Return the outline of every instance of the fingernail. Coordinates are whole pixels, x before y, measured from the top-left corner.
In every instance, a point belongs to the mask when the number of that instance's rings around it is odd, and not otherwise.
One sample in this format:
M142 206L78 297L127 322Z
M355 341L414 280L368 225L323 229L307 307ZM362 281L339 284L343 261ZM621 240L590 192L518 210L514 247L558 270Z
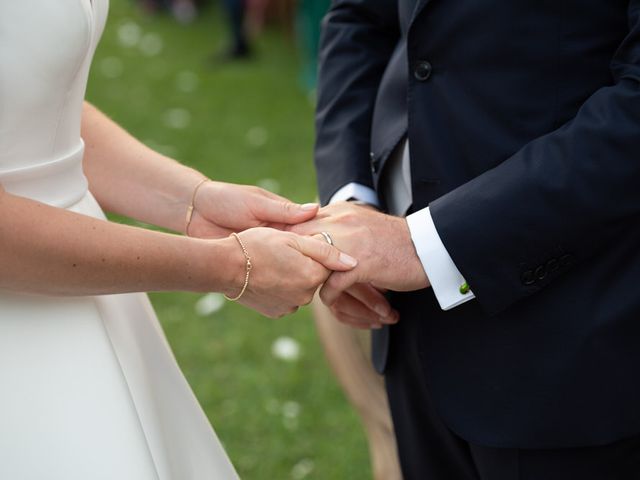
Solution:
M343 264L349 267L355 267L358 263L356 259L344 253L340 253L339 257L339 261Z
M399 319L399 315L394 311L392 311L392 312L388 314L381 317L380 316L379 322L385 324L393 324L397 323Z
M308 203L300 206L300 209L304 211L311 211L316 209L317 207L318 209L318 204L316 203Z
M371 324L371 329L380 330L382 327L382 325L378 324L373 324L372 326Z
M388 316L390 312L390 311L389 307L383 304L378 304L375 308L376 313L383 318Z

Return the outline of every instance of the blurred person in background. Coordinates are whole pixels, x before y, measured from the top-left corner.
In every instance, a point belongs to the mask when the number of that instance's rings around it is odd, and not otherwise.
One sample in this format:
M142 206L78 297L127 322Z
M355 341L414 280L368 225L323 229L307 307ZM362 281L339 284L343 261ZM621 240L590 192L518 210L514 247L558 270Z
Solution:
M198 12L195 2L192 0L172 0L171 11L174 17L179 22L183 24L187 24L192 22L196 19Z
M315 90L317 82L317 67L321 22L328 9L330 4L330 0L298 0L297 5L296 26L297 36L303 62L302 66L301 81L306 90L312 92Z
M195 0L139 0L139 2L146 11L152 13L160 11L170 11L177 21L184 24L190 23L195 20L198 14L197 6Z
M230 36L228 40L229 44L223 52L218 56L218 60L239 60L246 59L251 56L252 51L250 47L246 24L246 17L247 9L246 0L221 0L225 11Z
M275 20L284 30L287 35L291 38L293 31L293 21L296 8L299 2L295 0L246 0L247 8L247 21L249 30L252 35L257 35L262 32L267 22ZM324 0L318 0L321 5Z

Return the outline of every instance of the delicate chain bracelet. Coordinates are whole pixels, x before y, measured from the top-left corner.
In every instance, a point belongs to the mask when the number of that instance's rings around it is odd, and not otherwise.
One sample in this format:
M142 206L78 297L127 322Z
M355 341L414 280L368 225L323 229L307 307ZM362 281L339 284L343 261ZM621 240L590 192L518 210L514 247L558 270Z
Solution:
M187 209L185 227L185 235L189 237L189 228L192 220L195 207L195 200L197 193L202 186L210 180L207 178L205 178L199 182L194 189L192 195L190 204Z
M230 234L235 237L239 244L242 250L246 260L246 272L245 277L244 284L240 292L236 297L232 298L228 297L225 293L224 298L230 301L236 301L240 299L243 295L248 287L249 281L250 273L253 267L252 264L251 259L245 246L238 234L234 232L235 233Z

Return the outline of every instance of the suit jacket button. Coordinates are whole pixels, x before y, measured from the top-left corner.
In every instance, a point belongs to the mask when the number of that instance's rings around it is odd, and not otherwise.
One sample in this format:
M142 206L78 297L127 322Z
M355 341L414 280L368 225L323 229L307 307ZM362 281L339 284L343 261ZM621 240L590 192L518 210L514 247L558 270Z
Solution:
M562 267L566 267L572 264L573 262L573 255L569 254L566 254L561 257L560 258L560 264Z
M537 280L542 280L546 277L547 273L546 267L542 265L538 267L537 267L534 273Z
M552 273L556 271L559 267L559 263L557 259L553 258L547 261L545 266L548 273Z
M426 81L430 78L433 69L431 63L427 61L420 61L416 64L414 72L414 76L417 80L422 82Z
M521 281L525 286L529 286L534 284L536 281L535 275L533 270L526 270L521 276Z

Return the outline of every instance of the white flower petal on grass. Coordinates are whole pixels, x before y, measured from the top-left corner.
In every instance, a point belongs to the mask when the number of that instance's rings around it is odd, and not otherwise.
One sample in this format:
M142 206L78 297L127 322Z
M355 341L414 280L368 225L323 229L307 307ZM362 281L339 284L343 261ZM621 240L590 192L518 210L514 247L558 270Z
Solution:
M256 126L251 128L247 131L246 138L247 143L251 146L256 148L264 146L268 140L268 132L264 127Z
M133 47L137 45L140 41L142 34L142 30L140 26L136 23L132 21L128 21L120 25L117 32L118 40L121 46L126 47Z
M301 406L298 402L292 401L288 401L283 404L282 409L282 415L286 418L297 418L301 411Z
M217 312L223 308L225 302L224 298L221 294L213 293L202 296L196 303L195 308L196 313L200 316L208 316L213 314Z
M301 352L300 344L292 338L283 336L276 339L272 346L272 354L277 358L284 361L295 362L300 358Z
M277 180L270 178L266 178L259 180L256 185L259 187L276 194L279 193L280 189L280 184Z
M294 465L291 471L291 478L294 480L301 480L305 478L310 475L313 471L315 467L313 460L309 459L302 459Z
M120 58L111 56L103 59L100 63L100 70L103 75L107 78L113 79L121 76L124 70L123 64Z
M191 121L191 114L185 109L179 108L175 108L166 111L163 116L165 125L171 128L176 129L185 129L190 125Z
M162 39L158 34L152 33L148 33L143 35L139 42L138 47L141 53L146 56L150 57L159 55L162 51L164 47L164 43Z
M176 80L176 85L178 90L185 93L189 93L194 92L197 88L200 80L199 76L195 73L191 71L182 71L177 75Z

